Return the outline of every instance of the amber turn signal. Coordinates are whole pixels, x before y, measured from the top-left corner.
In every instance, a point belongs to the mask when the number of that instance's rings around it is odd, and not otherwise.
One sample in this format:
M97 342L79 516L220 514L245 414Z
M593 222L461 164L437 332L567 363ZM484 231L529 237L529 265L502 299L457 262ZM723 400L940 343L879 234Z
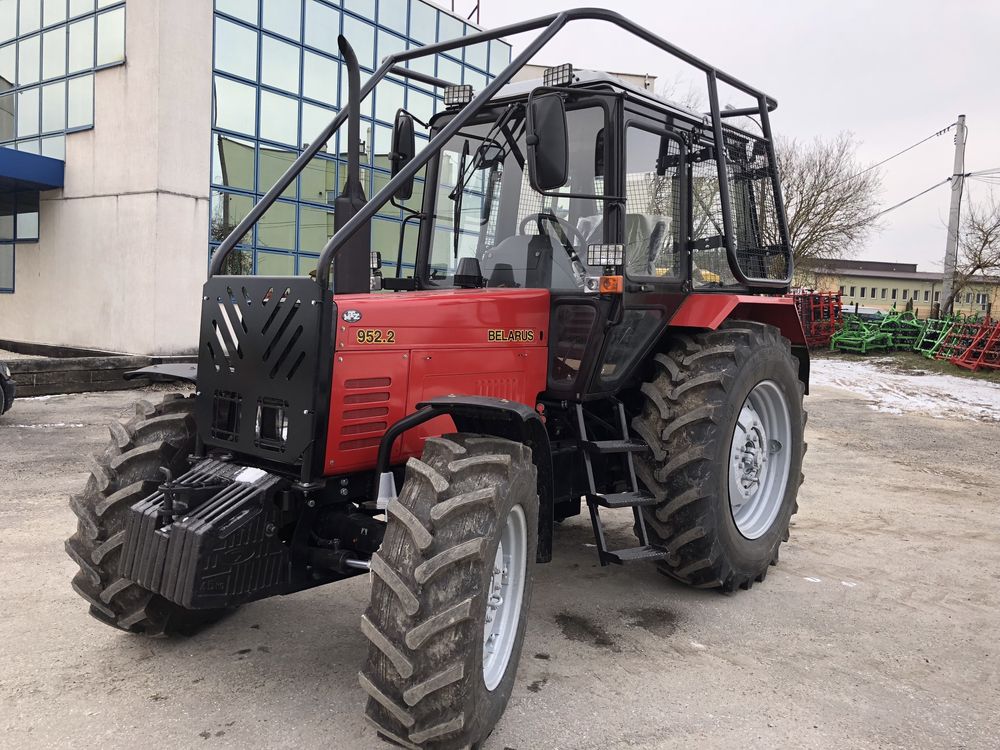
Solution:
M600 276L599 291L604 294L621 294L624 290L623 276Z

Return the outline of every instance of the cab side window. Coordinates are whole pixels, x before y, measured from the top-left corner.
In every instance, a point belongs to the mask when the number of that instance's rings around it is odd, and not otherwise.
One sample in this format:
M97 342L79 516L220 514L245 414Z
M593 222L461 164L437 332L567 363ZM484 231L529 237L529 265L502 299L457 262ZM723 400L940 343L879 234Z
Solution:
M628 276L661 279L675 279L681 275L682 241L680 235L682 224L682 156L679 142L672 137L632 126L626 131L626 171L625 178L626 200L625 249L626 269Z

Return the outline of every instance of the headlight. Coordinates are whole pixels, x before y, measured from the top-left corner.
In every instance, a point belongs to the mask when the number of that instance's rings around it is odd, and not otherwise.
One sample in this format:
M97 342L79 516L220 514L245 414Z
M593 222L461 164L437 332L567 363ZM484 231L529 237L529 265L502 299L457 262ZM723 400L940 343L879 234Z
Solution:
M11 378L11 372L8 366L0 363L0 374L5 378Z

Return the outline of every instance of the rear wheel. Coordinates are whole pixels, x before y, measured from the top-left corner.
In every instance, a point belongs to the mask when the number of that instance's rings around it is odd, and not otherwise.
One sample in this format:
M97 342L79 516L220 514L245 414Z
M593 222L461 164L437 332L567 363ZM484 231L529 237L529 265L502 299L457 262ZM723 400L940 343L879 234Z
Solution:
M389 506L386 535L378 553L373 556L371 604L363 618L361 628L372 644L359 682L369 696L366 717L382 737L401 746L442 750L475 746L488 736L505 708L511 692L523 641L536 549L538 504L535 468L528 447L505 439L461 434L429 439L421 460L410 460L400 497Z
M166 467L176 476L185 473L195 441L194 399L172 394L155 406L143 400L135 405L136 416L124 424L114 423L110 426L112 441L106 452L92 460L91 473L82 493L70 498L70 507L78 518L78 530L65 542L65 550L80 567L72 582L73 589L89 604L90 614L103 623L122 630L149 635L191 634L203 626L216 620L230 610L187 610L120 576L118 570L125 532L125 519L130 507L156 490L164 480L159 468Z
M652 447L649 454L635 458L639 480L662 502L642 509L652 542L665 548L670 556L659 564L662 571L693 586L731 591L764 580L769 566L777 562L780 544L788 539L789 520L796 511L804 442L803 384L798 380L798 365L789 344L775 327L747 321L729 321L717 330L678 338L675 348L654 358L660 374L642 387L644 402L631 427Z

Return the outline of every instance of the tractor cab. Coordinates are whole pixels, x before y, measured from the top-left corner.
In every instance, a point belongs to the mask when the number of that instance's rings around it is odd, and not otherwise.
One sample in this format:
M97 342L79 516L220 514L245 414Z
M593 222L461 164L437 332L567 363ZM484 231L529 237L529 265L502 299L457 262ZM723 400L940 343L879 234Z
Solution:
M430 162L422 179L423 205L411 214L419 221L419 239L410 245L402 238L396 255L381 252L387 289L492 288L526 287L589 293L708 290L735 292L779 288L788 283L789 254L775 197L776 176L765 138L727 124L723 127L726 178L737 197L730 215L737 262L730 266L718 164L708 116L629 85L612 75L562 66L547 70L544 79L508 85L499 90L493 102L450 138ZM430 134L438 133L470 103L473 92L466 86L446 89L447 108L430 122ZM412 154L412 141L400 142L417 127L410 113L399 111L393 153ZM412 180L403 189L409 198Z

